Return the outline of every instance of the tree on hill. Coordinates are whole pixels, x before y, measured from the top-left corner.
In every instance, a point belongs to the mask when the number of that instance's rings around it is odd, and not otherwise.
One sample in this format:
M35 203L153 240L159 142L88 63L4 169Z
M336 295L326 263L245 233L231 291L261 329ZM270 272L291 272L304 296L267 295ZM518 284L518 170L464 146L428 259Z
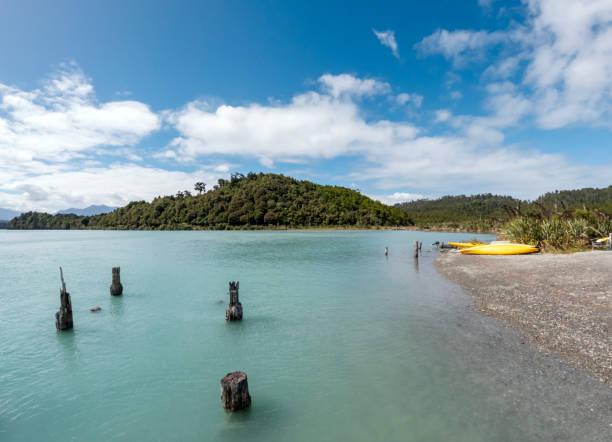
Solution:
M203 182L196 182L194 186L194 190L200 194L204 193L205 192L206 184Z

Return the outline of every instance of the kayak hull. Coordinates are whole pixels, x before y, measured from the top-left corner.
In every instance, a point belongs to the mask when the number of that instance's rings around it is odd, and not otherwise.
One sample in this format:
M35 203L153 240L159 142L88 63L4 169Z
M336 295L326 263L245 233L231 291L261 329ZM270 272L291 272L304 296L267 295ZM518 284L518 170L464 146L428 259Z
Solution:
M493 245L482 245L458 250L458 253L480 255L516 255L534 253L539 251L538 247L522 244L497 244Z

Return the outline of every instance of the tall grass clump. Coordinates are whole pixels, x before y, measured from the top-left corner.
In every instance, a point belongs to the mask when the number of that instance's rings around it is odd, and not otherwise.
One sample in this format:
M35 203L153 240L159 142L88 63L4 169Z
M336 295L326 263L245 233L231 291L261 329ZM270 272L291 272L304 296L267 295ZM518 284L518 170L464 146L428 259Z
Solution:
M535 245L543 249L556 250L569 250L587 248L593 240L609 235L612 229L612 218L605 214L581 210L565 216L535 217L519 217L507 223L503 231L505 237L517 243Z

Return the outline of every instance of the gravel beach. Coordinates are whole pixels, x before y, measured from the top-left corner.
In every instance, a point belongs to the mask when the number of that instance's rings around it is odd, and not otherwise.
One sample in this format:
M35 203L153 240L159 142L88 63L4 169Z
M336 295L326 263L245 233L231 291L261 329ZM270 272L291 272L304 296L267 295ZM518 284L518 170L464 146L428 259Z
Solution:
M560 355L564 360L589 371L601 382L612 384L612 339L609 331L612 321L612 252L595 251L562 255L540 254L513 256L487 256L463 255L451 252L441 253L435 265L442 274L465 290L473 297L476 310L487 315L507 322L540 350L546 353Z

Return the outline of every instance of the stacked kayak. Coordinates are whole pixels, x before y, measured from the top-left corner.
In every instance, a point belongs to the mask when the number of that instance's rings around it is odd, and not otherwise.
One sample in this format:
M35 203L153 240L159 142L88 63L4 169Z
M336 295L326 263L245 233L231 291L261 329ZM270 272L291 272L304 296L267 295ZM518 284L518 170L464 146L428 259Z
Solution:
M482 243L466 242L465 243L461 242L448 242L449 245L454 247L461 248L465 248L483 245Z
M514 255L534 253L539 251L538 247L522 244L487 244L485 245L480 245L459 249L458 253L466 254L485 255Z

